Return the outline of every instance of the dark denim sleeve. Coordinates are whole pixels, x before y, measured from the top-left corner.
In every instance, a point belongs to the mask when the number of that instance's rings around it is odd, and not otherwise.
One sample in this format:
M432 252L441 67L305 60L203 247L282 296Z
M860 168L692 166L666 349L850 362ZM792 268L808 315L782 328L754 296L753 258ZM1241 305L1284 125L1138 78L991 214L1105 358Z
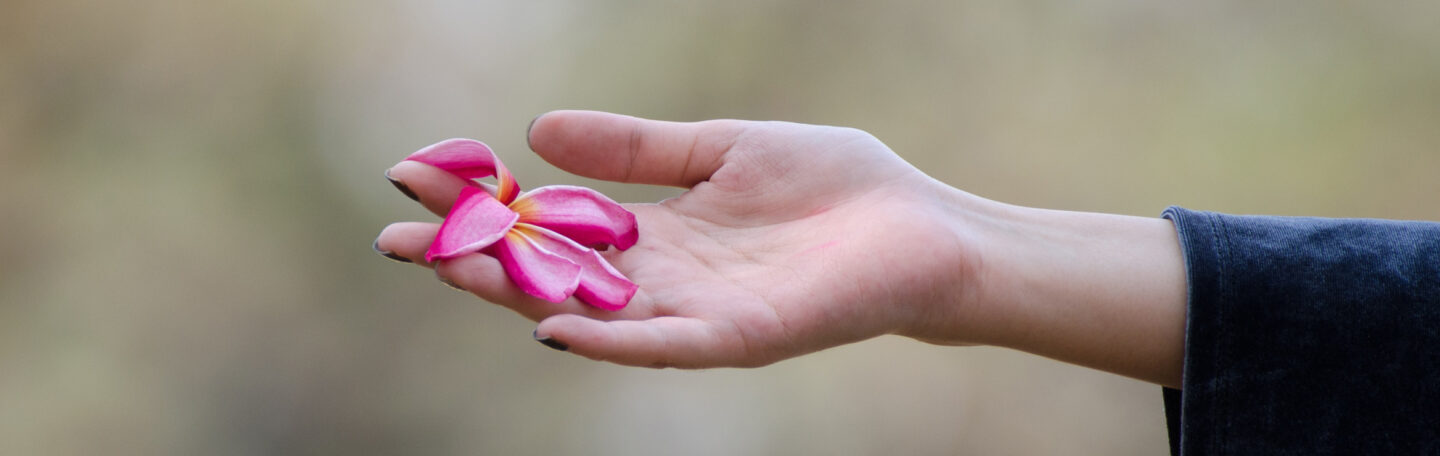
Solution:
M1171 207L1163 215L1176 224L1185 259L1189 284L1183 390L1164 389L1173 455L1440 454L1440 223L1225 215Z

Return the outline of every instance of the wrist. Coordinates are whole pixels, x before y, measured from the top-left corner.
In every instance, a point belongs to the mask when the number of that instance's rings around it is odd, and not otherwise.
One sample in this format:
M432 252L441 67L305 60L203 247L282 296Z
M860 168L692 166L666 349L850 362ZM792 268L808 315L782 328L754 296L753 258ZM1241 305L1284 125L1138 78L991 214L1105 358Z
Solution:
M1183 261L1173 225L1164 219L1036 209L1002 204L952 189L941 201L943 218L953 233L955 250L945 255L954 259L949 267L934 272L949 278L943 298L922 305L904 334L929 342L953 345L978 344L1002 346L1163 384L1178 385L1183 352L1186 282Z
M990 264L989 258L1003 253L1003 249L990 248L1012 222L1014 207L979 197L935 181L923 199L928 205L924 211L930 218L924 221L937 227L939 241L931 242L941 265L924 271L928 276L921 280L936 292L915 298L898 334L939 345L995 345L1001 338L995 329L997 322L1007 319L1000 311L986 286L988 276L995 274L995 266Z

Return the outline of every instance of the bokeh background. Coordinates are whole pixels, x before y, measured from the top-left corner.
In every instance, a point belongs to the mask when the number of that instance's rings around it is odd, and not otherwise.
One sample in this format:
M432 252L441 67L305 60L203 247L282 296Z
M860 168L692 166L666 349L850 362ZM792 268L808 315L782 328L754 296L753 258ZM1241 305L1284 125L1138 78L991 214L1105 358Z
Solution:
M1169 204L1229 212L1440 220L1440 4L1433 2L1175 2L1130 0L1062 2L664 1L406 1L262 0L246 2L6 0L0 8L0 392L0 454L557 454L1162 454L1167 450L1159 387L1000 349L938 347L887 337L753 370L659 371L616 367L549 350L530 340L531 322L438 284L427 271L386 261L369 250L373 237L391 220L434 220L383 181L381 171L418 147L453 136L477 137L495 146L526 186L571 183L594 186L622 201L654 201L678 190L602 183L566 175L528 154L523 133L532 116L556 108L600 109L674 121L729 117L846 125L868 130L934 177L979 195L1015 204L1155 216Z

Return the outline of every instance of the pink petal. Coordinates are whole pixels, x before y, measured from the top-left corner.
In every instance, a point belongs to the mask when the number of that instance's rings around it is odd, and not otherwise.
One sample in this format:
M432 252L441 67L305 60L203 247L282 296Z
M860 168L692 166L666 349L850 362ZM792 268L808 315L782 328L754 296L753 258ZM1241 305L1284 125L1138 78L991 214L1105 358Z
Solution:
M581 245L555 232L536 226L517 223L511 232L522 233L537 245L547 251L564 257L581 266L578 285L573 294L582 301L599 308L607 310L618 310L625 307L638 289L636 285L615 269L593 249Z
M560 234L583 245L598 247L613 245L622 250L630 248L639 239L635 216L619 204L596 191L584 187L556 185L538 188L522 195L509 205L512 210L520 214L519 222L542 227Z
M551 302L560 302L574 294L582 279L582 266L545 248L533 237L520 230L511 229L495 247L494 252L510 279L526 293Z
M519 216L484 191L474 187L464 187L425 256L427 262L460 256L478 251L494 243L507 233L516 222Z
M520 191L518 184L508 170L488 146L482 142L470 139L456 138L442 141L424 148L405 158L438 167L464 179L474 179L495 176L499 184L498 198L502 203L509 204Z

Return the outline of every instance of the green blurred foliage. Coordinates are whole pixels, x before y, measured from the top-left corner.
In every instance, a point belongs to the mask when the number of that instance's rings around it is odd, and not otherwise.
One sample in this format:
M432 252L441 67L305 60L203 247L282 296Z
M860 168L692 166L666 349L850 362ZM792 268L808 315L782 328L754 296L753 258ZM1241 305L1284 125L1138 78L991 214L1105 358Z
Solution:
M529 339L530 324L506 311L442 287L424 271L386 262L366 248L384 224L401 219L434 220L384 183L380 172L417 147L454 135L480 138L495 146L526 186L569 183L595 186L623 201L653 201L678 190L591 182L553 169L527 152L522 133L532 116L554 108L588 108L682 121L726 117L836 124L867 129L937 179L986 197L1022 205L1154 215L1170 204L1230 212L1439 219L1440 170L1440 9L1434 2L921 2L803 1L659 2L501 1L175 3L9 0L0 18L0 265L0 454L1159 454L1166 450L1158 387L1001 350L940 348L892 338L850 346L756 370L650 371L609 366L546 350Z

